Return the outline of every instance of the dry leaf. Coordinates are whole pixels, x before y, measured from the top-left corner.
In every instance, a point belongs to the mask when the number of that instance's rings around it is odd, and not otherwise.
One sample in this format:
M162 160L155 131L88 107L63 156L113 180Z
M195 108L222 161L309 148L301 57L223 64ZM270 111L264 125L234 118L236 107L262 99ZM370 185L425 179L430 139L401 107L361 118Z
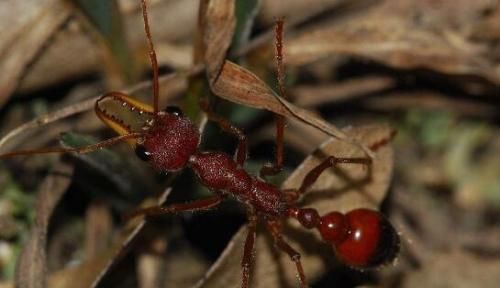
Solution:
M385 196L392 175L393 159L392 145L387 144L376 149L376 156L373 163L371 177L367 177L369 169L362 165L352 165L346 164L341 167L342 175L348 175L353 181L348 181L331 170L325 171L304 199L308 206L318 209L320 214L334 210L347 211L354 208L365 207L376 208ZM267 232L259 230L255 245L256 257L250 285L252 288L275 287L296 287L298 283L295 266L286 255L275 249ZM234 236L222 254L205 276L194 287L198 288L233 287L241 287L241 262L246 234L246 227L242 227ZM288 242L301 253L304 270L310 282L325 272L332 263L335 256L328 246L319 241L317 235L299 228L298 225L290 225L285 236ZM285 182L283 188L297 188L308 171L329 155L334 155L340 157L362 157L363 153L360 149L341 141L330 139L321 146L313 155L309 156ZM346 131L347 135L367 146L379 144L391 138L393 131L389 127L382 125L373 125L356 128Z
M36 217L35 222L32 228L30 237L24 245L17 264L16 273L16 287L25 288L47 287L46 260L46 246L48 229L50 218L54 209L71 182L72 166L59 162L48 176L42 184L36 200Z
M216 80L211 86L213 92L217 95L232 102L259 109L263 109L288 117L298 119L318 129L331 136L360 147L364 151L372 157L373 153L368 148L347 136L346 134L336 127L307 110L298 107L277 95L260 79L256 75L244 68L238 65L226 60L219 75Z
M497 287L500 282L500 260L497 258L481 257L462 250L454 249L452 251L436 253L420 265L421 268L407 275L401 286L406 288L421 287L443 287L466 288L472 287L491 288Z
M224 59L232 38L235 24L234 11L234 1L218 0L213 0L206 2L201 2L200 24L203 36L205 52L205 63L210 85L213 93L227 100L252 107L268 110L284 116L297 118L317 128L333 137L358 145L337 128L308 111L296 106L275 94L266 84L255 75L242 67ZM360 146L368 155L373 156L370 150Z
M131 227L125 231L123 233L112 245L106 254L106 258L102 259L102 266L95 270L96 274L92 278L92 282L85 287L102 287L102 283L105 282L106 278L116 264L124 257L139 234L144 230L147 221L144 217L131 223ZM172 189L169 187L159 196L156 205L161 206L165 203Z
M24 71L18 90L24 93L33 91L84 75L101 71L102 67L101 55L103 47L98 45L100 39L92 39L92 35L82 29L77 19L73 19L55 34L37 57L28 70ZM190 39L196 26L197 0L170 0L168 1L151 1L149 8L150 26L155 46L158 46L158 59L160 65L164 64L185 65L186 59L180 60L172 55L166 55L162 44L166 43L167 49L178 48L176 44L185 43L184 47L188 47ZM144 66L149 68L142 15L140 8L140 1L134 0L129 3L121 3L124 1L118 1L123 12L124 28L130 48ZM8 9L4 9L0 7L0 14L4 11L20 19L19 15L25 15L27 10L17 13L13 13ZM40 6L41 1L23 0L33 6ZM57 6L66 5L65 1L43 0L43 2L57 2ZM0 1L2 5L8 3L16 3L21 1ZM0 27L10 27L9 22L4 25L0 21Z
M331 104L351 100L387 89L395 85L395 81L391 77L374 76L347 80L342 82L322 85L299 85L294 87L290 92L295 103L303 107L318 106L324 104Z
M213 82L217 78L226 57L227 49L229 48L234 32L236 24L235 14L235 1L231 0L207 0L200 3L200 29L203 38L204 58L208 77L210 82Z
M341 173L336 173L335 169L329 169L322 174L311 188L305 199L306 203L317 201L312 198L335 198L335 209L346 212L357 207L377 208L385 196L392 176L393 160L393 152L390 144L386 144L377 149L373 164L370 169L363 165L342 164ZM284 189L299 187L305 174L316 166L328 156L332 155L336 157L364 157L363 153L356 147L335 139L331 139L321 145L319 149L305 159L303 163L298 167L283 184ZM366 126L356 127L346 131L347 135L369 147L392 139L393 129L386 125L368 125ZM333 207L319 202L315 207L321 212L326 212ZM349 175L348 179L340 175ZM359 187L352 186L355 182Z
M275 21L275 17L284 17L288 19L291 18L305 18L311 14L311 11L324 11L331 8L348 1L342 0L311 0L307 1L299 0L289 0L285 1L275 0L266 0L268 1L263 1L260 16L265 24L271 24Z
M112 217L110 209L106 204L97 202L99 203L91 203L86 212L86 224L84 254L84 259L91 259L98 256L101 253L105 251L109 243L112 233Z
M468 40L461 30L451 28L452 23L443 24L438 16L450 10L429 9L438 14L430 18L427 22L413 20L420 15L427 15L426 5L420 5L413 1L400 1L395 6L393 2L386 2L356 17L351 17L342 23L321 26L306 30L296 37L287 41L287 63L291 65L301 65L334 55L344 55L361 57L377 61L398 68L412 69L417 68L426 68L449 74L470 75L480 75L494 82L500 81L496 67L487 57L486 46ZM464 5L464 18L470 20L470 15L466 13L469 5ZM453 18L447 17L450 22Z
M2 36L0 40L0 71L4 71L0 74L0 107L4 104L16 88L26 68L43 47L46 42L71 14L67 4L62 1L54 0L26 0L18 1L10 0L0 2L0 27L2 27Z

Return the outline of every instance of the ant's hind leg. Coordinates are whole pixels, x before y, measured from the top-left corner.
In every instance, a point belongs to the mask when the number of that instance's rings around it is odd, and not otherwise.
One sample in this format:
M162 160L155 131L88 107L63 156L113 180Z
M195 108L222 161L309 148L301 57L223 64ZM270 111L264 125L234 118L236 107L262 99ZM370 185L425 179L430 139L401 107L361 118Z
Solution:
M237 137L239 142L236 154L236 161L239 166L243 167L245 161L247 156L247 148L246 137L244 133L238 128L222 117L218 115L211 109L207 99L200 99L200 105L201 109L205 112L209 120L216 122L220 127L223 130L227 132L232 134Z
M372 163L372 159L370 158L357 157L349 158L339 158L334 156L330 156L310 171L308 173L304 178L300 187L297 191L297 193L302 194L306 192L316 181L323 172L327 169L337 165L338 164L357 164L366 165L370 167Z
M249 215L249 222L247 226L248 228L247 236L245 242L244 248L244 252L241 265L242 265L242 279L241 288L247 288L249 285L251 269L252 269L254 262L254 246L256 237L256 233L257 219L255 214Z
M277 247L288 255L293 262L295 263L300 283L300 288L306 288L308 287L303 268L301 262L301 255L284 240L282 236L282 227L280 222L276 221L269 221L266 223L268 230L271 234Z
M174 213L183 212L194 212L208 210L216 206L222 202L223 197L219 195L215 195L215 196L186 203L176 204L172 204L168 206L164 207L155 206L136 210L129 213L125 214L124 218L128 220L129 219L143 215L146 216L154 216Z

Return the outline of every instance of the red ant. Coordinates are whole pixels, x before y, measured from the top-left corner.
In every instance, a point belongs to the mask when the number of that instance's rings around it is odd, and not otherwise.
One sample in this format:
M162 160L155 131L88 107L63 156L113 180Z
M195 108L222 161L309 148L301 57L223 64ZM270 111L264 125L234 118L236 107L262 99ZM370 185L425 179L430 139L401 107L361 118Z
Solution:
M141 0L144 23L153 75L153 106L137 101L122 92L111 92L102 96L95 104L95 112L104 123L117 132L119 136L88 146L77 148L56 148L16 151L0 155L0 158L31 154L76 152L87 153L125 140L134 148L136 156L147 162L155 169L162 172L172 172L191 167L201 183L213 191L214 196L184 204L174 204L164 207L153 207L137 210L127 216L132 217L143 215L148 216L190 211L208 210L218 205L228 196L234 197L246 207L249 222L242 263L242 287L248 287L250 272L253 262L253 254L257 223L262 220L274 239L276 246L287 254L296 265L301 287L307 287L299 253L283 239L282 228L285 218L295 218L305 229L317 229L324 241L331 245L338 258L347 265L357 268L366 268L377 266L393 260L397 254L399 246L399 238L395 230L385 217L376 211L367 209L356 209L344 214L334 211L322 216L313 208L299 208L296 201L306 192L326 169L342 163L365 165L371 165L371 158L339 158L331 156L307 173L300 187L293 190L281 190L258 177L248 174L243 168L247 156L245 135L237 128L221 117L213 113L206 102L201 102L201 107L209 119L217 123L223 130L236 136L239 140L235 159L222 151L199 151L200 134L197 128L189 118L185 117L179 108L172 105L160 112L158 105L159 91L158 66L149 26L146 1ZM120 102L143 114L147 114L152 117L151 121L147 121L141 132L134 132L120 120L109 114L99 106L100 101L108 98ZM276 158L275 164L261 168L261 175L270 175L281 171L283 158L283 138L284 120L277 121ZM280 95L284 97L284 90L282 66L282 19L277 24L276 48L277 52L278 80Z

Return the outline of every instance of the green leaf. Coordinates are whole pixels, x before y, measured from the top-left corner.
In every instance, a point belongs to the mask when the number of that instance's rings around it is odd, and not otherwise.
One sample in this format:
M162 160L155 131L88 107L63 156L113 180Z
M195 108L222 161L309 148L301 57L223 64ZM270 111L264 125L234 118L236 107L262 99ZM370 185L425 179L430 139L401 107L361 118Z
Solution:
M260 0L236 0L236 27L232 42L232 49L235 50L240 47L248 41L253 23L258 11Z
M134 205L145 197L150 195L156 191L155 185L158 181L155 180L156 173L141 161L136 158L129 147L122 147L127 149L121 153L119 145L112 148L103 148L91 153L83 154L71 154L78 159L82 161L85 165L78 170L79 176L75 177L75 181L86 190L97 197L109 199L111 204L120 209L128 209L130 205ZM79 147L94 144L98 141L93 137L71 133L65 133L61 135L62 145L66 147Z
M106 45L109 47L114 58L127 82L132 82L137 77L132 60L133 58L128 47L125 34L123 27L123 19L117 3L115 0L109 0L105 1L99 0L73 0L77 6L81 9L81 12L85 15L105 41Z

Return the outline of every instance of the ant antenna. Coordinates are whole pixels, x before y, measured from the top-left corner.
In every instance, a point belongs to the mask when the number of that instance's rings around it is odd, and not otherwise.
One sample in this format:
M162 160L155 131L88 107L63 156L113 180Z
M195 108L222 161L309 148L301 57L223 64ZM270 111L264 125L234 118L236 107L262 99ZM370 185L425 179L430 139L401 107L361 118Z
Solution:
M64 153L74 152L82 154L92 152L101 148L107 147L116 144L116 143L134 138L138 138L142 136L142 133L135 132L127 134L108 139L98 143L76 148L62 148L58 147L50 148L39 149L29 150L21 150L10 152L11 153L0 154L0 159L12 157L17 156L23 156L39 154Z
M143 15L145 32L146 34L149 52L149 56L152 68L153 78L153 102L154 116L158 115L159 111L159 72L157 58L153 43L149 25L146 0L141 0L142 13Z
M284 76L283 55L283 35L284 17L277 18L275 29L275 45L276 50L275 55L276 61L277 77L279 89L279 93L282 98L287 99L285 88L284 80L285 74Z
M260 177L274 175L278 173L282 170L284 157L284 128L286 120L284 116L276 114L275 117L276 126L275 151L275 163L271 164L267 164L262 167L260 171ZM284 18L282 16L276 20L275 33L275 49L276 69L279 92L280 97L287 100L285 89L284 78L283 55L283 34Z
M276 22L275 33L275 42L276 50L275 55L276 61L277 79L278 83L279 93L282 98L287 99L285 88L284 79L283 54L283 34L284 18L280 17ZM286 118L281 115L276 115L276 160L275 167L280 170L283 165L283 161L284 147L283 143L284 139L284 129Z

